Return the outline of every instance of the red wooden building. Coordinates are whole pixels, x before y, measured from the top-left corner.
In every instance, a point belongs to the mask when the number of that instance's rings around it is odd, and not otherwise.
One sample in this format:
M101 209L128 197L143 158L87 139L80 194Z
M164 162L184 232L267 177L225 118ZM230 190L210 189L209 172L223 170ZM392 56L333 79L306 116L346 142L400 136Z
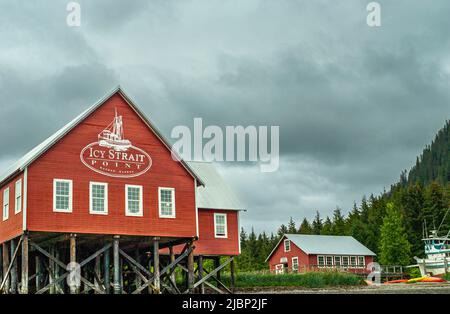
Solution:
M297 272L332 269L336 269L353 272L366 272L367 265L373 261L375 254L351 236L304 235L296 234L285 234L278 243L269 255L266 260L269 264L270 270L276 273Z
M194 275L194 262L201 263L203 257L230 256L230 264L239 252L239 211L243 208L212 166L207 163L189 163L179 159L174 161L169 143L123 91L118 87L28 153L9 168L0 178L0 196L2 200L2 219L0 223L0 239L2 253L1 290L7 292L63 293L68 290L73 293L80 292L79 284L71 284L69 290L63 283L69 274L65 269L69 262L77 262L81 268L81 283L86 291L101 293L143 292L182 292L174 282L173 272L178 265L186 271L186 287L190 292L206 283L202 280L203 272ZM133 273L123 273L123 263L128 263ZM129 284L124 286L125 275ZM222 193L228 197L218 197Z

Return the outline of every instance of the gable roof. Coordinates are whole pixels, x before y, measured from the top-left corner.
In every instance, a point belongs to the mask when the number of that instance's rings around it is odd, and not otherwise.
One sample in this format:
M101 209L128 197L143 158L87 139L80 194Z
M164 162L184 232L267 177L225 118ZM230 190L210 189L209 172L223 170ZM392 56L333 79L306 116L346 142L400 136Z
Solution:
M267 262L276 249L284 239L288 239L308 255L313 254L336 255L354 255L375 256L377 255L351 236L341 236L319 235L288 234L287 234L285 234L280 240L267 258Z
M43 154L80 123L115 94L119 93L123 98L167 148L171 151L171 146L161 133L150 121L130 98L125 93L120 86L118 86L112 90L83 112L52 135L31 150L21 158L10 166L4 173L0 175L0 185L14 175L21 172L29 165ZM175 154L182 165L197 181L198 185L204 185L203 181L187 163L176 154Z
M211 162L190 161L188 163L204 181L205 186L197 188L197 207L207 209L221 209L240 210L244 210L244 206L240 202L237 197L221 176L217 171Z

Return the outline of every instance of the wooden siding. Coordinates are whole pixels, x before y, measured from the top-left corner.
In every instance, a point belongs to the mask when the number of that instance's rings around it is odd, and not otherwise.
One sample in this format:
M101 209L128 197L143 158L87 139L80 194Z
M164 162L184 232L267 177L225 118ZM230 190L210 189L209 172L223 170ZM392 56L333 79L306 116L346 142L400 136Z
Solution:
M22 234L23 228L23 209L24 189L24 185L23 172L10 179L6 184L4 184L0 189L0 201L1 211L0 226L0 243L2 243L18 236ZM22 199L21 197L22 205L22 209L19 213L15 214L15 184L20 178L22 186ZM9 218L5 221L3 221L3 194L5 189L9 188Z
M156 236L187 237L196 236L196 220L194 190L195 180L180 163L172 160L170 152L121 96L116 93L82 122L39 158L28 167L28 209L27 226L30 231L72 232L77 233L138 235ZM80 153L84 147L97 140L97 135L113 121L115 109L123 118L125 137L131 141L133 145L146 151L152 157L152 166L148 172L133 178L119 178L106 176L95 172L86 167L80 160ZM53 213L53 182L55 178L73 180L73 213ZM89 181L108 183L108 215L89 214ZM143 217L133 217L125 216L125 184L143 185ZM171 187L175 189L176 218L159 218L158 195L158 187Z

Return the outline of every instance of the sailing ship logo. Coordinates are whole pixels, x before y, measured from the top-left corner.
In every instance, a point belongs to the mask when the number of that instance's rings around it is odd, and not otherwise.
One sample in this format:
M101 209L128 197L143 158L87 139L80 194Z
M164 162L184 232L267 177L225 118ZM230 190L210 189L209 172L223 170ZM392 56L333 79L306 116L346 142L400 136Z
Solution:
M115 110L115 115L114 119L98 136L99 141L99 145L103 147L112 148L116 151L127 151L132 145L129 140L124 138L124 132L123 127L122 116L117 116L117 110Z
M97 135L98 141L89 144L83 148L80 154L80 159L83 164L90 169L96 172L107 176L127 178L139 176L143 174L149 170L152 164L152 159L144 150L132 145L131 141L125 137L123 120L121 115L118 114L116 109L113 121Z

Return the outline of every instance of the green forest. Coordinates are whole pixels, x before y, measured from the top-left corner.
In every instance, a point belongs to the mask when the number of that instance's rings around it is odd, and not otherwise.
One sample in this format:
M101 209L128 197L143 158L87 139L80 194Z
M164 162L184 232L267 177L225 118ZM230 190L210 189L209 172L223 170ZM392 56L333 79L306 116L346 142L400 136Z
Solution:
M265 233L257 234L252 230L248 231L241 230L241 254L236 262L240 271L261 270L268 269L268 264L264 261L284 233L312 234L321 235L351 235L377 254L377 260L383 265L408 265L414 263L414 256L423 257L424 251L422 240L425 224L428 231L438 229L440 235L446 235L450 229L450 214L446 215L450 202L450 120L445 125L437 134L434 140L423 151L412 168L401 173L399 181L391 186L389 190L377 195L363 196L359 204L355 203L345 216L342 209L336 208L331 216L324 217L317 211L314 219L310 221L305 218L300 221L295 221L291 218L286 217L286 224L281 225L276 233L269 234Z

